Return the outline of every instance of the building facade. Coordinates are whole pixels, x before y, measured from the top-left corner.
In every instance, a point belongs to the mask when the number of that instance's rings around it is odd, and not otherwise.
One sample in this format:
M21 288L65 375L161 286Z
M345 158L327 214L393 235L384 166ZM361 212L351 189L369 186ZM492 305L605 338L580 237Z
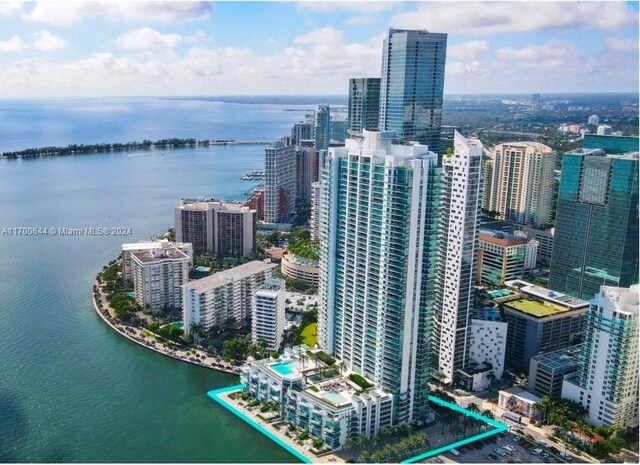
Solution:
M565 378L561 396L579 403L588 410L588 423L599 426L619 426L623 428L637 428L639 419L638 413L639 391L638 359L639 325L639 298L640 286L636 284L628 288L603 286L592 302L586 324L584 341L578 370L575 376Z
M553 184L554 155L551 147L535 142L511 142L497 145L491 158L491 166L486 174L491 177L487 180L484 209L497 212L503 220L511 221L524 224L545 225L549 223L551 219Z
M472 318L469 330L469 357L465 368L457 371L460 379L459 383L469 390L476 391L488 388L492 383L502 378L504 370L504 363L506 350L507 328L507 323L498 319Z
M477 262L477 279L480 283L498 286L509 280L522 279L524 272L536 268L538 242L534 240L529 241L526 238L486 229L480 229L479 238L479 248Z
M167 309L173 309L182 307L182 299L181 286L188 281L192 258L179 248L171 246L161 248L135 252L131 252L131 261L133 265L133 269L135 300L140 306L148 308L152 311L157 312Z
M274 277L276 264L258 261L253 261L248 263L196 280L184 284L182 288L183 312L183 322L185 334L189 334L192 323L198 323L206 330L216 326L228 324L240 325L250 320L254 293L267 279Z
M464 368L468 356L470 315L474 305L476 273L476 263L479 245L478 231L479 231L482 188L482 144L476 139L466 139L456 131L453 154L443 157L443 185L440 208L441 212L440 237L438 248L438 268L436 288L435 313L433 328L433 346L434 362L444 382L452 384L456 370Z
M170 247L175 247L182 251L189 256L192 261L193 257L193 246L189 243L175 242L171 242L166 239L162 239L160 240L122 244L121 248L122 254L122 271L124 279L133 281L134 277L134 272L131 254L135 252L141 252L160 249ZM192 262L191 260L190 266L192 266Z
M313 182L311 186L311 198L312 202L310 223L311 233L313 239L319 239L320 221L320 209L321 203L320 199L321 193L321 186L320 182Z
M256 291L253 297L252 306L252 343L257 344L264 343L267 350L272 351L278 350L282 342L285 322L285 285L283 279L267 279Z
M346 140L346 148L331 148L321 187L319 316L318 321L318 346L343 361L349 369L370 379L381 389L394 396L394 423L425 422L429 413L427 403L429 372L429 325L433 307L437 221L440 188L436 154L423 145L392 145L395 133L363 131L363 138Z
M330 106L325 104L318 106L315 112L314 137L316 150L328 150L331 138L331 121Z
M582 345L578 344L566 348L534 356L531 358L528 376L528 391L540 396L548 396L554 398L561 398L563 381L566 376L577 372Z
M264 221L267 223L286 223L295 212L296 192L296 150L294 145L286 145L281 141L272 144L265 148L265 198Z
M588 303L576 298L522 281L517 280L505 283L516 293L498 304L503 308L508 325L507 342L505 360L506 366L528 374L531 357L542 353L546 353L572 346L580 342L583 330L584 315L588 310Z
M296 151L296 206L305 207L311 205L311 184L313 156L314 149L298 147Z
M562 172L558 198L554 243L549 279L549 288L588 300L598 293L601 285L627 287L638 282L638 240L638 152L619 155L608 155L601 149L578 149L563 155Z
M349 80L348 120L348 130L354 133L360 133L363 129L372 130L379 130L380 90L381 81L380 78L354 78Z
M318 287L319 281L319 269L317 260L301 257L289 252L283 255L281 265L281 272L284 276L302 281L316 288Z
M193 251L197 254L212 252L222 257L247 255L253 253L257 217L256 210L238 203L228 203L217 201L184 200L175 209L175 225L176 241L193 243Z
M291 133L291 137L293 142L295 146L301 146L310 141L313 146L314 136L314 122L308 122L303 122L295 123L292 127Z
M442 110L447 34L431 33L425 30L412 30L390 29L384 41L380 93L380 108L379 125L381 130L395 131L398 138L407 141L417 141L428 146L430 150L440 154L439 138L441 130Z

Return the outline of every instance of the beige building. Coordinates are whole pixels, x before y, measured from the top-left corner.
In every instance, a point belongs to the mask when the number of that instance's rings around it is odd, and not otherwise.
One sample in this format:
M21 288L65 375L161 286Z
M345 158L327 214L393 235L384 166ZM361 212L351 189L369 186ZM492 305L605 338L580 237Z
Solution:
M252 252L255 244L256 216L256 211L238 203L226 203L218 201L205 201L183 200L175 209L175 224L176 240L180 242L188 242L193 244L193 251L197 254L212 252L220 256L232 256L247 255Z
M284 276L302 281L317 288L319 280L319 274L318 261L301 257L290 253L285 253L282 258L281 265L281 272Z
M187 254L192 260L193 256L193 246L189 243L171 242L166 239L161 239L159 240L142 242L122 244L121 248L122 254L122 270L124 278L130 280L134 279L132 258L131 260L131 254L135 252L141 252L153 250L158 250L169 247L175 247Z
M192 261L189 255L175 246L164 247L164 248L141 251L131 253L131 260L133 268L135 299L138 304L153 311L161 311L167 308L178 308L182 306L182 297L181 286L188 281L190 268Z
M268 350L278 350L282 342L285 323L285 284L283 279L268 279L263 284L255 293L253 297L252 308L252 342L255 344L265 343Z
M483 200L483 209L490 211L498 211L501 219L525 224L544 225L550 222L553 181L554 155L551 148L543 144L535 142L512 142L497 145L493 153L486 161L488 165L484 170L485 180L485 194Z

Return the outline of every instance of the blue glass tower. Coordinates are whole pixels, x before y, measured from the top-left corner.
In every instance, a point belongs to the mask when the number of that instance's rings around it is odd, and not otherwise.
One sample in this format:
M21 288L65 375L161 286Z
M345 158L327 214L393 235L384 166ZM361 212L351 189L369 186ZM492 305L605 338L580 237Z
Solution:
M549 281L549 288L586 300L592 299L599 291L601 285L627 287L638 282L638 152L616 155L607 154L601 149L587 149L583 148L564 154L557 207L556 226Z
M380 130L393 130L401 140L408 141L417 141L428 146L430 150L440 154L440 140L447 34L441 33L432 33L422 30L408 30L390 29L383 46L382 77L380 92Z

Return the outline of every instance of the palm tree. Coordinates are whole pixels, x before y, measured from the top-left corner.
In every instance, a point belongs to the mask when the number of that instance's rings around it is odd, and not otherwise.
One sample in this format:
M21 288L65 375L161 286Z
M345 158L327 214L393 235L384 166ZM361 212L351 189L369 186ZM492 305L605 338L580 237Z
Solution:
M480 411L479 407L476 403L472 402L467 405L467 409L472 412L475 413L479 413Z
M495 417L493 413L490 409L486 409L481 412L481 415L487 418L491 419L495 419Z

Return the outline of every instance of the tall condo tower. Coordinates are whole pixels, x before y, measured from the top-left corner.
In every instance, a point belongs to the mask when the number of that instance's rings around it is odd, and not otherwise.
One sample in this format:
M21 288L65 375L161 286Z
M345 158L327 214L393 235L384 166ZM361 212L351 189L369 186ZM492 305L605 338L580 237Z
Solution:
M441 212L440 235L438 249L438 267L436 291L436 305L433 332L433 349L434 363L444 382L449 383L453 382L456 370L464 368L466 363L469 350L469 332L474 299L474 285L476 278L476 263L479 244L479 224L482 193L482 162L483 146L477 139L466 139L456 131L454 135L454 153L443 157L443 182Z
M315 146L316 150L326 150L329 148L331 136L331 124L330 109L329 105L324 104L318 106L315 112L315 121L314 130Z
M555 234L549 278L549 288L586 300L592 299L600 290L601 285L625 287L638 283L638 230L638 153L616 154L607 154L601 149L583 148L564 154L557 206Z
M491 177L485 184L485 200L484 209L491 211L497 211L504 220L539 226L547 225L551 219L551 202L553 186L554 155L551 148L543 144L535 142L511 142L497 145L490 160L491 169L487 172Z
M297 163L295 146L291 145L285 145L282 141L278 141L265 148L265 201L264 220L268 223L282 223L288 221L295 211L296 193L296 171Z
M364 129L371 130L378 130L379 124L380 92L380 78L354 78L349 80L348 120L348 130L358 134Z
M426 420L429 371L429 328L433 309L439 182L440 170L437 166L437 155L423 145L393 145L393 132L374 132L364 129L362 139L347 139L345 147L331 148L321 183L320 239L321 249L319 290L320 294L318 343L323 350L340 358L348 369L372 379L380 388L394 395L393 410L394 423L419 422Z
M382 67L382 78L380 92L380 129L396 131L398 138L407 141L417 141L428 146L430 150L440 154L440 140L447 34L441 33L433 33L423 30L410 30L390 29L384 41Z

